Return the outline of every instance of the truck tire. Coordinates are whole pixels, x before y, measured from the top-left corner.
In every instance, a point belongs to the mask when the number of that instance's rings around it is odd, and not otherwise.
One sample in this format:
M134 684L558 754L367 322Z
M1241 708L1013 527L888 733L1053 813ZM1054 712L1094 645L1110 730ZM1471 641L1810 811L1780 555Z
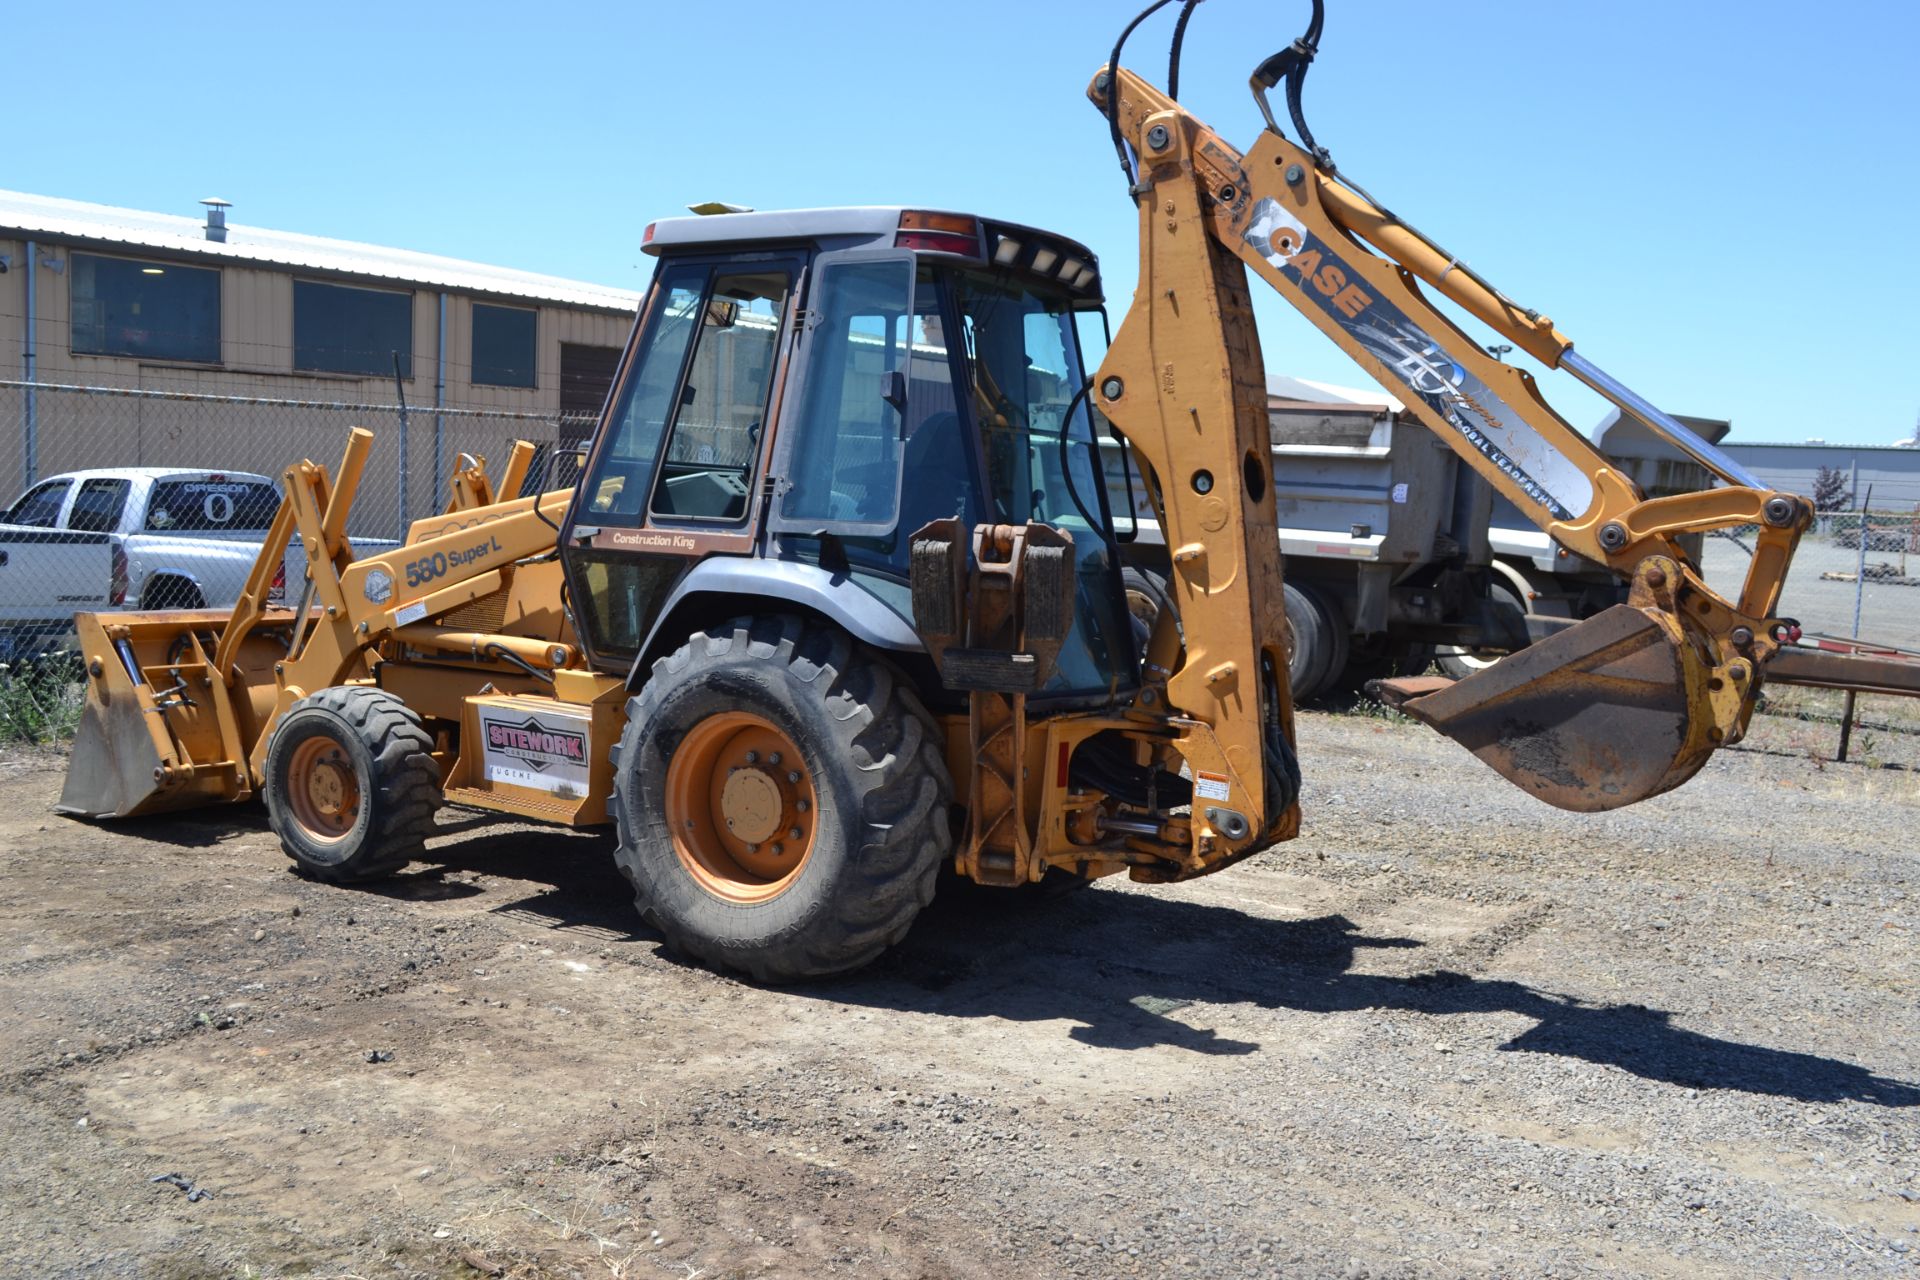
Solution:
M1349 645L1347 630L1336 609L1327 603L1320 593L1309 586L1286 583L1284 587L1285 611L1294 639L1288 662L1290 683L1296 703L1308 701L1326 689L1345 669Z
M1456 679L1463 679L1495 664L1505 655L1505 651L1453 646L1443 646L1436 650L1435 664L1442 673ZM1503 600L1511 604L1523 614L1527 612L1527 605L1520 592L1507 580L1496 573L1490 584L1489 595L1496 600Z
M435 743L418 716L394 695L361 685L326 688L299 701L276 725L266 755L264 797L270 824L286 852L305 873L336 884L363 881L389 875L420 855L442 797L440 772L431 755Z
M627 724L614 756L617 862L632 886L640 913L676 951L772 984L842 972L866 964L902 937L932 896L939 869L953 854L952 792L938 727L897 672L836 627L790 615L738 619L697 633L662 660L627 708Z

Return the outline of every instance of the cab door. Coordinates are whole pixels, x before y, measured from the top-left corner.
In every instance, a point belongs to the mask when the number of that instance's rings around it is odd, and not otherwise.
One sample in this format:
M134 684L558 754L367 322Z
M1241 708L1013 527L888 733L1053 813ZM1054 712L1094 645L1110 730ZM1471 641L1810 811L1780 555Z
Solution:
M632 663L677 580L699 559L711 554L750 554L777 378L785 363L790 307L805 259L793 252L663 262L635 330L562 535L562 550L576 619L591 660L602 669L619 670Z

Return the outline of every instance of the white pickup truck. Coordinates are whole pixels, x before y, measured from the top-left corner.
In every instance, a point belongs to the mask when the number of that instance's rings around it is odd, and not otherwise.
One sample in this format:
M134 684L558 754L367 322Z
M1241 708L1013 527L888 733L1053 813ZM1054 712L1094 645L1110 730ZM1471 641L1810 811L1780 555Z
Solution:
M119 554L106 535L66 532L54 528L0 524L0 665L37 655L57 646L71 631L74 613L113 607L114 569Z
M40 480L0 516L0 662L54 647L70 633L73 613L116 608L143 609L222 607L237 600L279 506L281 493L273 479L259 474L180 468L116 468L72 472ZM283 598L285 582L304 580L304 549L297 539L289 545L283 568L274 583L273 598ZM362 553L394 547L391 540L356 537L353 544Z
M73 472L43 479L19 499L4 517L7 526L106 535L113 550L108 605L142 609L197 608L228 604L237 599L279 505L280 491L272 479L257 474L178 468L117 468ZM61 587L49 567L28 565L25 577L38 578L49 595Z

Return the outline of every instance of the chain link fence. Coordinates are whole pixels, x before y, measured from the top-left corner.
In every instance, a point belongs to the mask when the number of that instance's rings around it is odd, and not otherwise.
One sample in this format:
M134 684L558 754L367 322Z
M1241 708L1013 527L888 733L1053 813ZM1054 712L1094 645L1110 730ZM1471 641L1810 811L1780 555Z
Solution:
M1782 614L1797 619L1808 634L1856 638L1905 649L1920 649L1920 508L1823 513L1801 541L1790 570L1780 606ZM1737 593L1750 561L1754 531L1739 529L1707 539L1702 563L1710 586L1729 596Z
M576 461L570 450L592 432L593 418L494 410L226 395L0 380L0 612L0 741L48 741L70 734L81 709L80 666L72 648L74 612L231 605L244 585L278 504L281 473L302 458L336 467L351 427L370 428L376 437L347 528L364 545L402 538L409 523L444 507L448 481L464 455L487 459L497 475L515 440L528 439L539 451L524 491L572 486ZM304 564L297 545L289 552L290 577Z

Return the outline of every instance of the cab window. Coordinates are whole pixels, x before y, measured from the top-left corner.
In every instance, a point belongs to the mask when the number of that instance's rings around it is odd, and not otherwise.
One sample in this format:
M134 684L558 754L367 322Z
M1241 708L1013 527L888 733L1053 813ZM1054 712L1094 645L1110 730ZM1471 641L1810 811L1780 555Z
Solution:
M75 531L109 533L118 530L130 489L130 482L125 479L96 479L86 480L80 487L66 521L66 528Z
M699 320L708 269L704 264L664 268L656 293L656 307L639 339L641 346L608 427L609 439L587 482L585 509L589 516L618 523L637 523L644 510L659 446L679 384L684 361Z
M785 269L717 275L699 320L692 359L678 399L678 410L652 499L651 511L656 517L737 522L746 515L754 466L763 432L782 321L792 278Z
M48 528L55 528L70 485L66 479L45 483L30 491L18 501L6 516L7 522L19 525Z

